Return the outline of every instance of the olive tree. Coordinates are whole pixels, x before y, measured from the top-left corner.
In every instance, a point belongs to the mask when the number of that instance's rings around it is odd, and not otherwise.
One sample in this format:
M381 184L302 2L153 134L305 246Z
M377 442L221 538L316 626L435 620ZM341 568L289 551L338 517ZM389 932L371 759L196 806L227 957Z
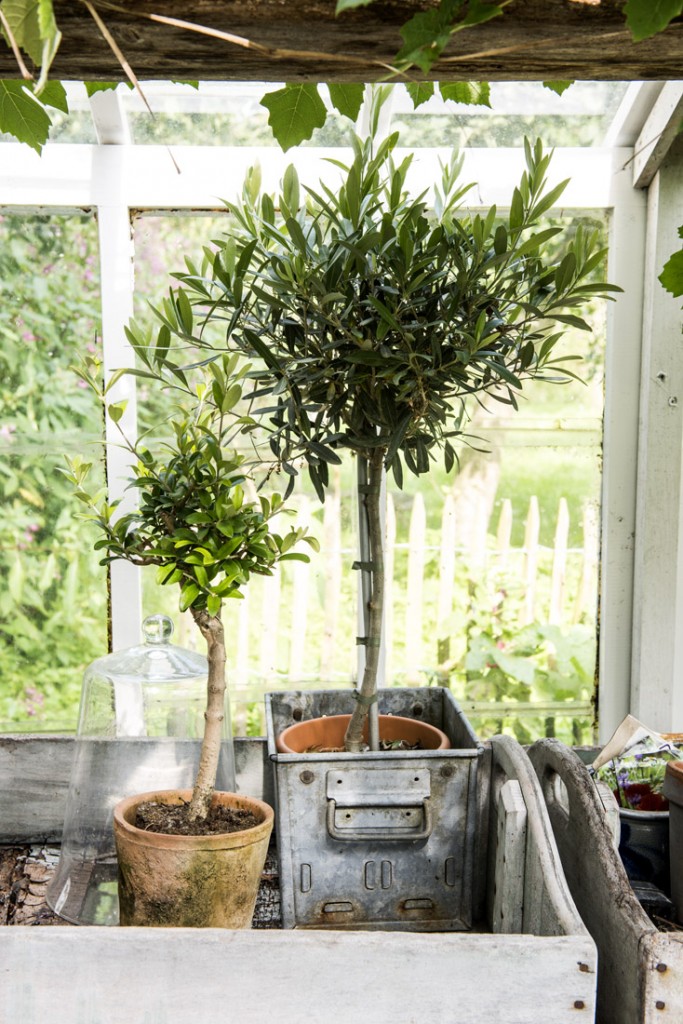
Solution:
M384 599L384 571L380 497L383 471L391 471L400 488L405 472L427 474L438 452L450 471L457 463L457 443L465 438L468 402L491 399L517 409L520 392L530 380L565 381L574 376L557 347L567 328L590 329L578 312L596 296L607 296L613 288L596 277L605 259L597 233L579 229L548 255L545 246L562 231L546 219L568 182L547 189L548 155L540 142L524 142L526 167L508 209L468 210L465 204L469 187L460 183L462 160L456 153L443 166L432 197L408 190L409 157L395 160L396 134L378 144L372 134L365 141L354 136L352 162L338 165L338 180L302 189L294 167L287 169L277 198L262 191L258 169L249 171L240 200L230 206L229 228L213 248L207 245L201 267L189 261L157 312L153 331L128 330L146 372L176 375L188 358L185 349L201 350L208 361L235 350L255 361L247 376L250 417L245 427L261 460L270 460L289 477L286 494L291 491L303 460L319 498L324 501L330 466L339 462L342 448L355 454L363 538L358 568L363 578L365 667L346 741L347 750L361 750L363 721L376 701Z
M87 509L85 515L99 527L101 536L94 546L104 552L103 565L120 558L138 566L156 566L158 584L179 586L181 610L189 610L206 642L209 669L203 743L188 816L191 822L204 820L209 812L219 761L226 683L226 651L221 609L225 599L240 598L252 574L270 575L279 561L296 558L308 561L307 555L291 550L302 539L315 548L318 543L301 528L292 527L285 535L272 531L269 521L284 509L279 495L246 501L244 457L230 446L244 423L237 412L245 369L238 369L238 356L223 354L207 367L195 367L176 378L175 400L166 425L172 436L156 444L128 439L121 430L121 441L133 456L129 484L137 493L136 508L120 514L118 501L109 502L105 492L91 493L85 488L91 465L79 457L70 459L67 475ZM126 403L108 402L109 393L121 374L115 374L106 387L101 387L98 361L90 358L79 374L98 395L115 423L120 424Z

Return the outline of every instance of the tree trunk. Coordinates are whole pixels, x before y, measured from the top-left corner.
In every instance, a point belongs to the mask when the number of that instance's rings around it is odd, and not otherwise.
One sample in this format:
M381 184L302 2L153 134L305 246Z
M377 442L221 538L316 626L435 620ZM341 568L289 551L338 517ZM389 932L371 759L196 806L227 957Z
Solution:
M367 602L368 614L364 617L367 624L366 635L364 639L366 650L365 666L362 683L358 692L356 704L345 738L345 749L350 752L361 751L363 729L371 704L377 700L377 680L382 634L385 577L384 572L383 539L381 509L381 489L384 459L387 449L379 447L374 449L368 461L368 482L366 493L358 497L364 501L368 518L371 587Z
M226 678L225 672L226 658L223 624L219 616L212 616L206 611L192 610L192 615L207 643L207 655L209 667L207 686L207 704L205 714L205 725L198 770L189 810L189 818L193 821L207 819L215 786L222 736L222 729L224 717Z

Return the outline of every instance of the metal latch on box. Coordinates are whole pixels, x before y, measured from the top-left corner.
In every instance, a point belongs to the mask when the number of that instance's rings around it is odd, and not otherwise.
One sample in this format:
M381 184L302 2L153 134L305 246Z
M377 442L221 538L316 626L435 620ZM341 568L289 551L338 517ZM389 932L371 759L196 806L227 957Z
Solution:
M388 768L351 768L327 772L327 826L330 837L339 841L373 840L378 841L413 841L427 839L432 832L431 791L430 773L428 769L396 767Z

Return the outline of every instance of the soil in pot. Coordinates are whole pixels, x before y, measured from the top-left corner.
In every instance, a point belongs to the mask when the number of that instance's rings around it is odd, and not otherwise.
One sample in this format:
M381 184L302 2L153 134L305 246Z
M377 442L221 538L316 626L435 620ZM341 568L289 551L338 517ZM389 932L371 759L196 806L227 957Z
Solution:
M218 804L212 806L206 819L202 821L190 821L188 817L189 802L176 806L155 802L144 802L137 807L135 819L135 827L144 831L172 835L182 835L191 836L225 834L231 833L254 827L260 823L260 819L250 810L242 808L235 808Z

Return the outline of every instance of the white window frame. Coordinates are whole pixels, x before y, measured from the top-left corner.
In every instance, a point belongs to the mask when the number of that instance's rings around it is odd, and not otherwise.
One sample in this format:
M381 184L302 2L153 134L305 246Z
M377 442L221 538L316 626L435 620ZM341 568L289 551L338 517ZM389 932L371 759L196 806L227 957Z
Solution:
M683 369L675 344L680 344L676 300L670 300L655 278L664 258L676 249L675 173L658 171L670 148L646 144L655 131L666 133L680 112L682 85L676 83L631 86L618 123L604 148L557 149L551 165L551 183L570 178L561 209L607 210L610 217L609 279L625 290L609 310L604 426L599 691L600 735L605 739L629 710L658 728L683 728L683 651L683 536L678 489L683 487ZM223 210L222 200L238 194L247 167L260 160L266 188L275 189L286 163L295 162L302 178L317 180L325 153L308 148L284 154L272 148L173 147L131 145L116 93L99 93L91 100L99 145L46 145L41 158L27 147L8 143L0 147L0 208L40 212L96 210L100 233L104 362L106 375L134 359L123 330L133 308L131 220L134 211ZM478 181L477 204L506 206L523 168L523 157L519 150L465 150L464 180ZM111 568L113 650L139 642L141 596L140 573L124 563ZM672 447L676 467L675 494L668 493L665 537L656 541L663 510L655 497L663 472L658 450L662 435ZM120 479L125 470L125 453L109 445L106 464L112 497L122 497ZM411 174L416 181L435 180L438 152L417 150ZM678 404L675 417L651 378L651 371L667 360L667 383ZM661 582L646 570L654 543L662 566L667 558L670 569L666 595L657 596ZM112 399L129 398L126 427L135 428L135 396L122 381ZM656 679L648 679L647 664L655 656L658 663ZM634 126L642 131L633 147Z

